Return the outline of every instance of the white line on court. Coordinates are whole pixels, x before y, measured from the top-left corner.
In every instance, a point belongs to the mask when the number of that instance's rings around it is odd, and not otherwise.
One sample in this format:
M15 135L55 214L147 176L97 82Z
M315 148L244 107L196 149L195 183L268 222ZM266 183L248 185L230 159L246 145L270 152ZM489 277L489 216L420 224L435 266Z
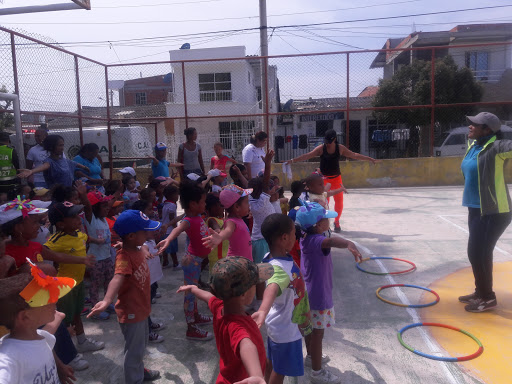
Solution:
M434 355L442 355L440 346L437 343L421 326L418 329L430 352ZM452 371L458 368L454 368L446 362L440 361L435 361L439 363L448 380L452 384L464 384L458 377L456 377ZM401 302L405 305L410 305L409 300L400 287L394 287L394 289ZM411 316L413 323L421 322L418 313L416 309L407 307L407 313ZM370 249L355 241L351 240L359 250L368 254L368 257L376 256ZM382 272L388 273L388 271L384 265L378 259L376 261ZM385 275L386 278L390 284L397 284L392 275Z

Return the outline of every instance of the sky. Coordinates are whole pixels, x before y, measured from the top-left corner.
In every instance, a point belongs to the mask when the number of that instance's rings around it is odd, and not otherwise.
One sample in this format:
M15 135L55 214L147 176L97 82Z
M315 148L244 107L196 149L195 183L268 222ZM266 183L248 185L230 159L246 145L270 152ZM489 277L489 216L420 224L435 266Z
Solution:
M178 49L184 43L190 43L192 49L223 46L245 45L247 55L259 55L259 30L214 33L210 32L259 27L258 0L115 0L107 1L91 0L92 11L78 10L1 16L0 26L36 34L45 41L59 42L67 49L104 63L120 63L169 60L169 50ZM274 55L339 51L382 48L387 38L406 36L413 31L433 31L448 30L459 24L506 22L512 22L512 7L454 13L364 21L357 20L512 4L504 0L453 0L449 1L433 0L338 0L267 0L269 35L269 54ZM332 56L274 60L281 83L282 99L293 98L343 96L346 74L344 54ZM369 66L376 53L362 53L350 57L351 95L358 92L368 85L375 85L382 74L382 69L370 70ZM70 0L2 0L0 9L16 6L71 2ZM131 68L116 72L114 77L122 79L138 77L144 68ZM289 25L334 22L344 23L310 27L274 28ZM159 40L129 40L167 36ZM142 75L152 75L156 67ZM194 36L178 35L205 33Z

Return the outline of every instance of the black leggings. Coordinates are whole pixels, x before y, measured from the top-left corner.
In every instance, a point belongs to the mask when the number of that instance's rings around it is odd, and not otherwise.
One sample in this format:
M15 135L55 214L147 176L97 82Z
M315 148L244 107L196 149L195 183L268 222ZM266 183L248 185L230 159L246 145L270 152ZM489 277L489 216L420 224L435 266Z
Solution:
M472 266L473 273L475 280L475 291L478 297L485 300L495 299L496 296L493 290L493 251L497 241L511 222L512 214L508 213L481 216L480 208L468 208L469 212L468 217L469 236L467 253L469 260Z

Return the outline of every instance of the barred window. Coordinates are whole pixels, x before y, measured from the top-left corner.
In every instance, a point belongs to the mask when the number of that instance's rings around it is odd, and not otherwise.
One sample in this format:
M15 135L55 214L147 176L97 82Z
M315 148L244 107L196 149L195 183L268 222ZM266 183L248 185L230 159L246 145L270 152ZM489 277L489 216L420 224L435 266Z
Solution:
M199 74L199 84L200 100L201 102L216 101L232 101L231 80L231 73L210 73L208 74Z

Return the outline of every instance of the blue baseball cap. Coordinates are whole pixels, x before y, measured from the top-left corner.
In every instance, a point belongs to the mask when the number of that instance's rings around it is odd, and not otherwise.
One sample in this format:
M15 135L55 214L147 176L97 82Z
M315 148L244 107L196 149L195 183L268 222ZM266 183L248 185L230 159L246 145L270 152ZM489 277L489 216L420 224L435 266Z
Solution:
M155 146L155 150L163 150L167 148L166 144L162 142L157 142Z
M321 220L325 218L335 218L339 215L336 212L328 210L322 207L319 203L315 202L305 202L304 205L299 207L296 213L295 221L303 230L307 230L315 225Z
M157 221L150 220L145 214L140 211L136 210L126 210L120 214L115 223L113 229L118 235L122 237L127 235L133 233L143 230L148 231L153 231L159 229L161 225L161 223Z

